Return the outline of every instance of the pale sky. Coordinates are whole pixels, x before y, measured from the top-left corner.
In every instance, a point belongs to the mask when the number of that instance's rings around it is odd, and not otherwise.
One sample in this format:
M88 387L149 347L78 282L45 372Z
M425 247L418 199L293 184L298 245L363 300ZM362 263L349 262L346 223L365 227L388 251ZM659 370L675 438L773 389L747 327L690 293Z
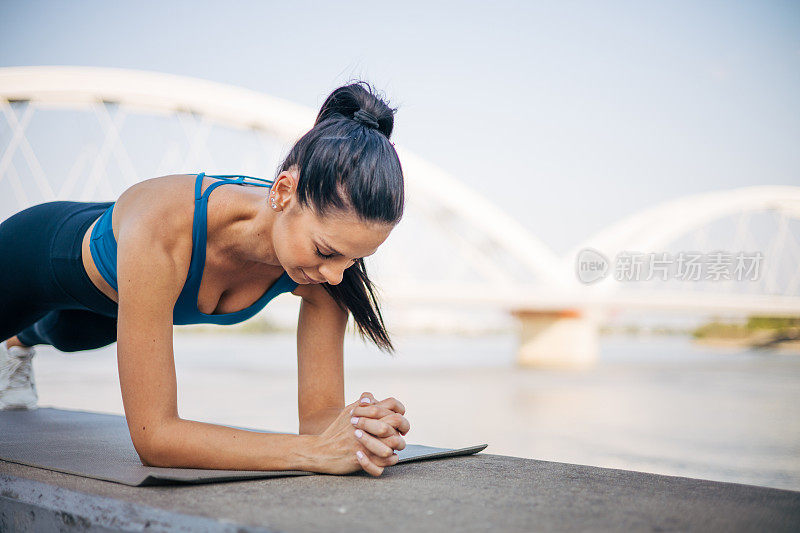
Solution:
M0 5L0 66L65 65L131 68L184 75L241 86L316 108L332 89L354 77L364 78L383 90L398 109L393 140L447 170L504 209L560 254L610 223L655 203L694 193L753 185L800 185L800 3L764 1L738 2L351 2L139 1L133 2L1 0Z

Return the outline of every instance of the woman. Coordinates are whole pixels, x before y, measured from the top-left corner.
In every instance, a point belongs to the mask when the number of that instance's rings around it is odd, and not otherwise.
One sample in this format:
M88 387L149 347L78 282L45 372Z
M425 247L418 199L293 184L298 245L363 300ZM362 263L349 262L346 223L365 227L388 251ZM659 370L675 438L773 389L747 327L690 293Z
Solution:
M348 316L351 312L361 335L388 352L394 351L362 260L376 251L402 217L404 196L402 168L390 139L395 112L362 81L333 90L324 103L313 127L293 146L274 180L233 176L173 175L147 180L128 188L115 203L49 202L25 209L0 224L0 339L7 339L0 347L0 408L33 408L37 400L30 364L35 344L49 344L62 351L92 350L116 341L122 397L132 442L143 463L151 466L262 470L301 470L342 474L362 469L375 477L397 462L409 425L403 405L393 397L378 402L369 392L360 401L344 406L343 341ZM302 297L298 321L298 371L300 434L265 434L179 418L172 341L173 324L205 323L232 324L248 319L282 291Z

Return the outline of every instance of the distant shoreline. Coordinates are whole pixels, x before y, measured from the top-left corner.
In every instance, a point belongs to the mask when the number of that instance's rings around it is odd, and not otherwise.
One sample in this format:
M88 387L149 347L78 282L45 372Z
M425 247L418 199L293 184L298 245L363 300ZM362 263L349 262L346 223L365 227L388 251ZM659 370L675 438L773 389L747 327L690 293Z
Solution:
M800 355L800 340L776 341L770 342L766 345L761 344L754 339L748 338L741 339L723 338L703 338L699 339L693 339L694 344L711 347L724 348L738 348L747 349L754 348L771 349L783 353Z
M694 330L692 334L695 342L702 345L764 349L773 349L783 352L800 353L800 318L780 317L750 316L745 323L731 323L712 321Z
M632 337L654 337L673 336L688 337L696 344L710 347L752 349L768 349L783 352L800 354L800 326L796 325L799 319L787 318L751 317L746 323L733 323L712 321L692 330L663 326L644 328L638 325L600 326L599 334L601 338L620 335ZM211 324L199 324L176 326L173 331L177 334L239 335L282 334L296 334L296 327L281 325L262 320L256 320L232 326L223 326ZM486 328L482 330L470 329L462 331L430 328L394 328L393 334L418 336L433 335L455 335L477 337L506 334L515 335L513 328ZM348 333L356 335L355 329L348 323Z

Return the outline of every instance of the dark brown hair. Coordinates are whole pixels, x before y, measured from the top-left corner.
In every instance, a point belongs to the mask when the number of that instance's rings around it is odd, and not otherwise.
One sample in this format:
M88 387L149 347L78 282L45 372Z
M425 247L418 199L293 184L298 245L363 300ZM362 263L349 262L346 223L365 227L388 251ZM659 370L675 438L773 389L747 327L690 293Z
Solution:
M299 172L296 194L300 205L312 208L319 217L336 210L352 211L364 222L381 222L396 225L402 217L404 206L404 183L401 165L393 144L389 140L393 129L395 109L389 107L368 83L361 81L335 89L325 100L317 117L314 127L297 141L278 170L285 171L296 165ZM340 306L351 313L362 338L368 337L381 349L391 353L394 349L387 332L373 286L367 274L363 259L359 259L344 272L342 281L336 285L322 284L326 290Z

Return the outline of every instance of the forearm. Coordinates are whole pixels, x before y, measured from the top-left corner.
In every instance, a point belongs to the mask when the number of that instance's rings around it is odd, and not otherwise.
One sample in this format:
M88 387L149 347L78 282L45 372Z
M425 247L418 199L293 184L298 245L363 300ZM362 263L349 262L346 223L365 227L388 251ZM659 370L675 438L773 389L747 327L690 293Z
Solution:
M315 435L272 434L236 429L225 426L182 419L177 419L161 428L152 438L152 442L142 460L151 466L238 470L301 470L314 471L317 466L314 451L316 440Z
M325 431L326 428L334 421L341 411L341 408L328 408L317 411L312 414L300 419L299 430L299 435L317 435Z

